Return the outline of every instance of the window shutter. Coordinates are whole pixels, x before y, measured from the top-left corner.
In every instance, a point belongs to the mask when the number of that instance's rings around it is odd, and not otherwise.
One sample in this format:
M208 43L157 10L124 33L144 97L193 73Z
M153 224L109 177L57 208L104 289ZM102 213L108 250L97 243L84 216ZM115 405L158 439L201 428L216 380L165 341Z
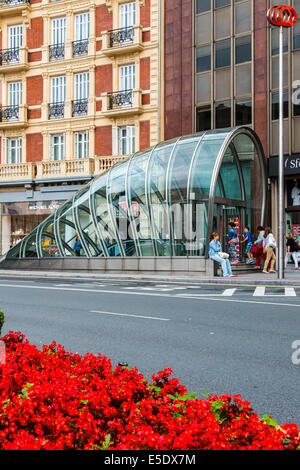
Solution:
M118 127L114 126L112 128L112 152L113 156L117 156L119 152L118 151L119 147L118 143L119 145Z

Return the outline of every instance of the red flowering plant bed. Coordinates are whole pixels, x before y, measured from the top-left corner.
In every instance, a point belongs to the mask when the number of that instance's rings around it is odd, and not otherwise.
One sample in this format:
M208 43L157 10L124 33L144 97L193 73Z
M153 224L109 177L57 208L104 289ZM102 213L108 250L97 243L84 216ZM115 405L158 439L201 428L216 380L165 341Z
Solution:
M278 425L269 417L260 418L251 408L249 402L242 401L240 396L208 396L199 400L173 377L170 368L158 373L150 383L134 368L118 366L114 368L106 357L89 354L83 356L66 352L63 347L53 343L40 350L21 334L11 332L2 338L6 346L7 355L5 364L0 365L0 449L43 449L47 450L62 449L158 450L237 449L255 449L294 450L300 447L299 430L295 424Z

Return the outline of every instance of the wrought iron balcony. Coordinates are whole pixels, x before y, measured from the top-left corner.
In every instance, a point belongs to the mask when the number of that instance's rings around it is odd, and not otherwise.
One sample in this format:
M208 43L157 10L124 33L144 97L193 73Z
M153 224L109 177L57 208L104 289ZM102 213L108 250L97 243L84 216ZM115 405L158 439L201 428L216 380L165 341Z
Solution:
M0 50L0 66L5 65L11 64L12 63L18 63L20 60L20 49L18 48L11 48L9 49L4 49Z
M49 60L60 60L65 58L65 44L63 43L59 44L49 45Z
M80 116L87 115L88 113L88 99L79 99L81 100L76 100L72 101L72 116Z
M89 43L88 39L83 39L85 40L81 40L73 41L72 46L73 44L73 56L75 57L79 56L88 55L88 47Z
M133 43L134 39L134 29L133 27L129 27L127 28L123 28L109 31L110 39L110 47L114 47L114 45L118 45L121 46L127 44Z
M111 110L117 108L132 107L133 103L134 94L132 88L131 90L127 90L115 92L112 92L108 93L108 109Z
M65 104L64 102L57 102L53 103L49 103L48 108L48 119L57 119L64 118Z
M30 4L30 0L0 0L0 5L1 7L10 6L14 6L22 4Z
M20 116L19 109L19 105L9 105L11 106L1 107L0 108L0 122L4 122L19 121Z

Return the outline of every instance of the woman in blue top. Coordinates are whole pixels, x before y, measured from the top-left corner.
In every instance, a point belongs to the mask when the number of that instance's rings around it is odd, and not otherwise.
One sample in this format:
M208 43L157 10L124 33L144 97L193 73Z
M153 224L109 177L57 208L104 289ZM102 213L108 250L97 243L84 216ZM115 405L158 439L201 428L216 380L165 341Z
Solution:
M220 243L219 239L219 235L217 232L213 232L210 239L211 240L209 244L209 258L221 264L223 275L223 277L232 277L233 275L232 273L230 264L229 259L224 259L219 256L218 253L222 251L221 243Z

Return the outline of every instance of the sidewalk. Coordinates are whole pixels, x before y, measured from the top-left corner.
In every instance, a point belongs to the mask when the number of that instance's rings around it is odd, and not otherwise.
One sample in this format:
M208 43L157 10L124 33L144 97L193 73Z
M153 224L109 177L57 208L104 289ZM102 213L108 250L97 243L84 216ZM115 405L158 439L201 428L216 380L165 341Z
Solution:
M277 279L277 274L270 274L266 275L261 272L256 272L249 274L239 274L233 278L214 277L210 278L206 277L201 277L172 275L168 274L154 275L145 273L141 274L124 274L120 273L114 274L105 274L81 272L31 271L17 271L0 269L0 278L7 277L14 279L23 278L34 278L43 279L47 278L66 279L101 280L113 280L143 282L158 282L177 283L198 284L196 283L207 284L253 285L274 286L289 286L300 287L300 270L296 271L292 268L288 267L286 271L285 279L281 281Z

